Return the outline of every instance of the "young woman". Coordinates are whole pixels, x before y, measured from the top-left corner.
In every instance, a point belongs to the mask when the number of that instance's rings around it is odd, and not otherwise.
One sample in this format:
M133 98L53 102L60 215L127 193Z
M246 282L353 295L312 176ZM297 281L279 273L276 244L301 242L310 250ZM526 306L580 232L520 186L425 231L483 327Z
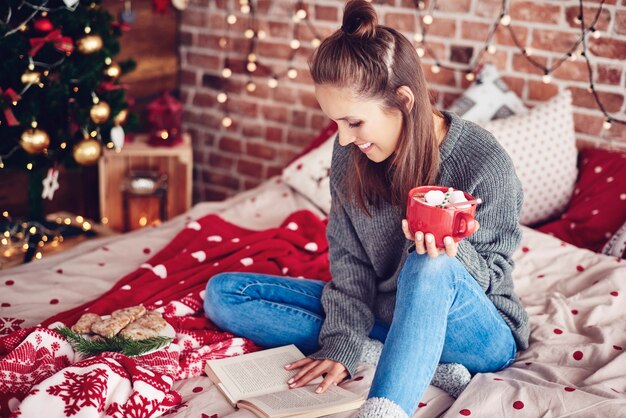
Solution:
M298 371L289 385L299 387L322 375L319 392L352 376L372 338L384 343L368 397L359 411L358 417L411 417L439 364L459 363L473 373L498 371L514 361L517 350L527 348L529 333L528 316L514 292L511 274L513 267L512 254L522 239L518 222L522 201L522 189L509 158L490 133L452 113L438 111L432 106L418 56L411 42L394 29L377 24L377 16L370 2L357 0L346 3L342 28L323 41L309 62L318 101L324 113L337 122L339 131L333 152L330 180L332 203L327 230L332 280L325 285L319 281L236 273L222 274L209 280L206 295L205 312L218 326L268 347L294 343L308 356L286 367ZM481 227L471 236L457 243L447 236L444 249L437 249L432 235L418 231L411 237L404 218L407 193L413 186L433 184L454 187L482 199L475 216Z

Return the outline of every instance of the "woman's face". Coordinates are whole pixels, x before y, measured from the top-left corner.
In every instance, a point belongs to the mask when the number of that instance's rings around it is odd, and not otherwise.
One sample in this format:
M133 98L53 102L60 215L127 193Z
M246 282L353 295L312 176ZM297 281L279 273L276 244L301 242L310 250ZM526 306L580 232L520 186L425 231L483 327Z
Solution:
M383 112L382 107L382 102L377 100L366 100L357 98L349 89L326 86L315 86L315 94L322 110L328 117L337 122L339 134L339 143L343 146L355 146L371 160L375 162L382 162L394 153L400 136L402 125L402 113L395 108L390 112Z

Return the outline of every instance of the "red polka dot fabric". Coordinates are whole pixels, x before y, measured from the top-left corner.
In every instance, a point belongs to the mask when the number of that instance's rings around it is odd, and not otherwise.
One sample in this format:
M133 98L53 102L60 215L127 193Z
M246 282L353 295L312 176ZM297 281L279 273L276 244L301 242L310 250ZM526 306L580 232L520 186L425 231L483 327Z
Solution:
M491 132L510 155L524 191L524 202L520 222L525 225L532 225L557 216L565 210L573 191L577 175L577 153L571 101L571 92L564 90L552 99L533 108L526 114L513 116L488 122L481 126Z
M567 210L556 220L538 228L538 230L555 236L564 241L582 248L586 248L599 253L616 233L626 222L626 152L617 152L599 149L583 149L580 156L581 164L580 175ZM614 246L616 251L613 255L623 256L623 244L616 239Z

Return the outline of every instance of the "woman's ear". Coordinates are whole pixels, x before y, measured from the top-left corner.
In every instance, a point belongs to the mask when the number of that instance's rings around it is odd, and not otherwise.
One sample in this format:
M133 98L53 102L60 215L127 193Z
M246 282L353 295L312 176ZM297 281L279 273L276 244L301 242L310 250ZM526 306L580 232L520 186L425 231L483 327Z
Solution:
M412 110L415 100L413 93L409 87L405 85L398 87L396 91L396 92L400 97L401 99L405 104L409 112Z

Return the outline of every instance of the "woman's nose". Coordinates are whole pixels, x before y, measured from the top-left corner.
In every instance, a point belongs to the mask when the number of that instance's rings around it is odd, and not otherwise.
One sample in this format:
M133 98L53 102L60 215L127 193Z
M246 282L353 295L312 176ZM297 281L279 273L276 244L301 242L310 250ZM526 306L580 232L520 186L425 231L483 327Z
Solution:
M346 130L339 129L339 142L341 146L346 146L354 142L356 138L353 134L350 134L350 132Z

